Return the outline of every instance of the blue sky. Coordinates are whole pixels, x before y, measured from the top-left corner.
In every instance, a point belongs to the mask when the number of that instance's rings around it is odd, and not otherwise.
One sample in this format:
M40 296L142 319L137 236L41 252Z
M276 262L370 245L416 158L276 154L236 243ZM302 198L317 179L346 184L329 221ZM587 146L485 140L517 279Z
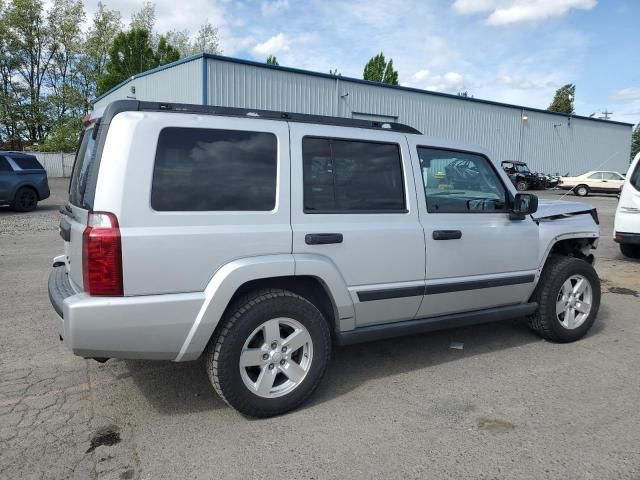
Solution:
M344 76L361 78L364 65L370 57L381 51L395 62L401 84L451 93L467 89L474 97L544 108L548 106L556 88L566 83L577 83L576 110L578 114L599 116L605 108L614 112L612 119L633 123L640 121L640 67L635 40L640 10L640 0L372 0L328 1L270 0L238 1L192 0L180 3L173 0L156 0L157 30L186 29L195 32L200 24L207 20L219 28L223 54L263 62L270 53L276 55L281 65L323 72L336 68ZM142 1L106 0L107 6L120 10L125 21Z

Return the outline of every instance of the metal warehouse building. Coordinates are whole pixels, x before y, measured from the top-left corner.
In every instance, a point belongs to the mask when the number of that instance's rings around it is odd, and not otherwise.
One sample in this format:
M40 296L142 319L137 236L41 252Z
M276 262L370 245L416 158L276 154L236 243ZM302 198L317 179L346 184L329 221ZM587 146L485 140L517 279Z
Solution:
M531 169L548 173L579 174L592 169L626 171L629 164L632 124L548 112L544 110L361 80L207 54L199 54L134 76L95 100L94 107L98 112L115 99L131 98L143 100L239 107L400 122L410 125L428 135L454 139L484 146L493 152L495 161L510 160L526 161Z

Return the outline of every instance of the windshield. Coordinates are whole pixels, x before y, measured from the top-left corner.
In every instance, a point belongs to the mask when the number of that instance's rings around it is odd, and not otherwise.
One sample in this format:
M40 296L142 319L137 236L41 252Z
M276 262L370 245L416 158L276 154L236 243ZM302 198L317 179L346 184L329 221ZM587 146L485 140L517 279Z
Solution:
M517 172L524 173L529 173L530 171L527 165L523 164L515 164L515 169Z
M69 191L69 202L74 205L82 208L86 207L84 200L85 193L87 188L87 180L93 164L95 160L97 131L94 135L94 128L100 128L91 126L84 131L80 139L80 145L77 152L72 173Z

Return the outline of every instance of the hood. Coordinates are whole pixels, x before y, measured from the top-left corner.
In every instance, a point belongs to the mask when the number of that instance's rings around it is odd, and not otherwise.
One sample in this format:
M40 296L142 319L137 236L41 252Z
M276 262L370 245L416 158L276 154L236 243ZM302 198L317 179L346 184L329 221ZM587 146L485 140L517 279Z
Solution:
M590 213L593 208L590 204L576 202L557 200L539 200L538 209L532 216L536 220L543 218L565 215L565 214Z

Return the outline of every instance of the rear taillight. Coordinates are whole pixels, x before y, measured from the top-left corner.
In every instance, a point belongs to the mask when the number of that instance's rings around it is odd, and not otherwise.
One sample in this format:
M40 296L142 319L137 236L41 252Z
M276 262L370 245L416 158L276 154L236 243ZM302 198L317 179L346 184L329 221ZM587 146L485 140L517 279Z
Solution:
M87 225L83 233L83 280L85 293L96 296L123 296L122 258L121 239L117 218L113 213L105 212L90 212L88 216Z

